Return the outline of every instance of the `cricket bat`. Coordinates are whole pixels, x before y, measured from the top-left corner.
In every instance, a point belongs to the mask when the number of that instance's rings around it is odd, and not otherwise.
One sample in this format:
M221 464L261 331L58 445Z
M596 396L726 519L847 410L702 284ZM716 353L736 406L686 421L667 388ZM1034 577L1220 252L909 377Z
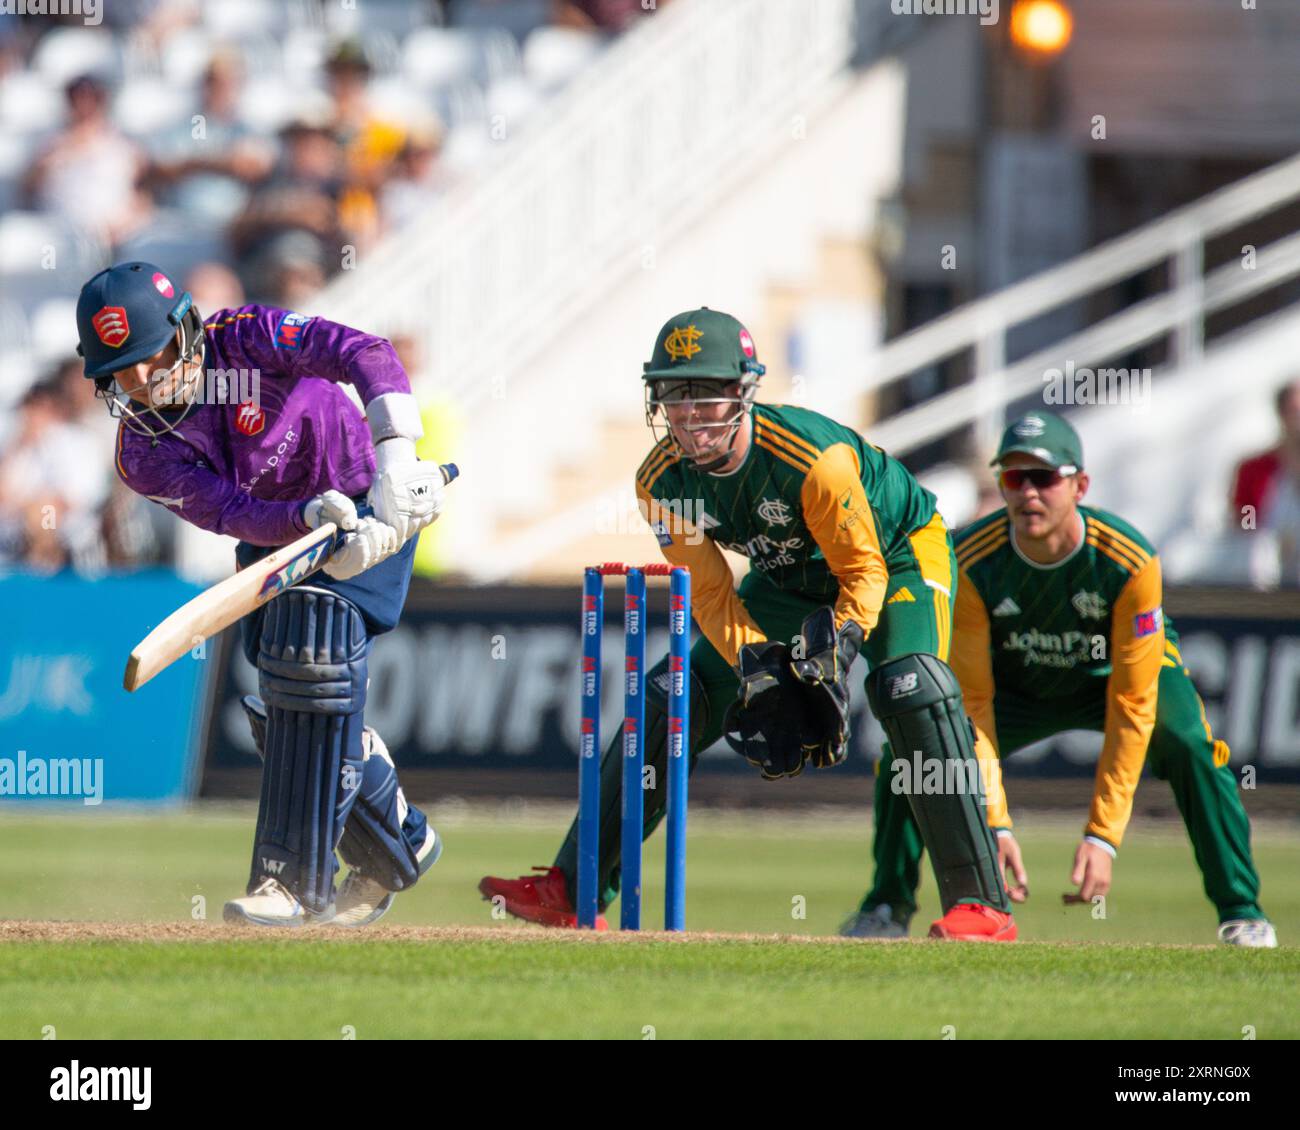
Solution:
M201 593L168 616L131 651L122 682L128 693L138 689L187 652L324 567L347 536L332 523L326 523L301 538L277 550ZM460 475L455 463L440 465L445 486Z

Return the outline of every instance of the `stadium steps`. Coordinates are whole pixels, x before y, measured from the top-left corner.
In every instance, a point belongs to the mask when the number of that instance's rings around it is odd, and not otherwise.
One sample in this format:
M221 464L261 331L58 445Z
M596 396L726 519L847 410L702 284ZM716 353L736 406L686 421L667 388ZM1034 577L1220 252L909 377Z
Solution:
M659 561L659 548L636 507L633 484L635 472L653 442L642 416L641 386L636 373L626 374L626 412L604 420L598 427L596 442L580 463L560 463L548 474L544 507L522 522L518 516L498 522L491 539L497 544L546 539L546 531L557 522L571 523L575 535L511 577L516 582L574 582L585 565L605 561ZM763 379L761 399L772 403L799 399L786 359L784 342L798 323L801 312L818 303L878 304L883 292L883 279L874 267L864 241L832 236L817 241L813 267L807 278L778 278L763 287L749 326L769 371ZM586 513L573 514L575 500L593 500ZM746 566L739 556L728 554L734 570L741 574ZM609 491L596 500L600 484Z

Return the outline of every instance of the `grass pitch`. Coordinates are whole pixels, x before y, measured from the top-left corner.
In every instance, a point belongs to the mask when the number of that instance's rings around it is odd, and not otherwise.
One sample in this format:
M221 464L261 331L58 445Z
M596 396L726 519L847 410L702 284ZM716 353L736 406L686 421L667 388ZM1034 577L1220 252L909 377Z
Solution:
M688 936L577 936L496 920L474 888L483 873L517 874L551 858L569 815L558 809L447 806L431 814L447 842L443 859L376 928L355 932L320 930L287 935L231 930L220 922L221 902L240 891L251 845L253 810L201 808L182 814L12 813L0 818L0 915L0 1038L38 1038L49 1025L60 1038L608 1037L612 1038L775 1037L991 1038L1047 1037L1240 1039L1248 1027L1261 1039L1300 1037L1300 951L1286 945L1300 935L1300 838L1294 825L1261 825L1254 836L1265 906L1278 926L1284 949L1245 952L1213 945L1215 922L1181 828L1136 827L1126 841L1104 917L1059 903L1078 830L1072 824L1024 816L1020 828L1033 894L1017 912L1023 942L1008 946L853 942L829 938L860 895L869 870L868 823L836 813L738 816L692 812L688 857ZM662 916L662 836L647 845L644 920L653 927ZM925 876L915 934L938 912L931 878Z

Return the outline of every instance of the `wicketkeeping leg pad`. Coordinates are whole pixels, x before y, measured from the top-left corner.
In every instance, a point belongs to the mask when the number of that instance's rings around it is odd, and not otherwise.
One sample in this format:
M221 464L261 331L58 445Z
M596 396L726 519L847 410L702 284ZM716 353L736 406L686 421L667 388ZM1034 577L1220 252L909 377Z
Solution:
M348 601L325 589L293 588L268 604L264 613L258 658L260 691L267 708L265 759L249 890L267 877L277 878L311 911L324 912L333 901L334 850L363 780L362 732L369 642L360 611Z
M873 669L866 682L870 706L890 741L896 767L903 763L896 779L903 782L937 878L943 911L964 899L976 899L1006 912L1010 907L998 866L995 839L987 824L982 784L971 725L964 710L960 685L950 667L932 654L916 653L890 659Z

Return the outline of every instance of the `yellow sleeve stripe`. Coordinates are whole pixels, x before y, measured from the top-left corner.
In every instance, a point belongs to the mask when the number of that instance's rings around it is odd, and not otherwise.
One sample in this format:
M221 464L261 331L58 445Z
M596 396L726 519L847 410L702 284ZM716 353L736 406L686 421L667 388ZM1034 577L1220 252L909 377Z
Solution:
M1009 540L1004 530L999 537L990 541L973 551L958 559L960 569L966 569L994 553L1005 546Z
M797 451L802 450L813 462L821 454L821 450L808 441L777 424L768 417L756 417L756 424L759 429L765 430L786 442L788 446Z
M1133 559L1144 565L1152 557L1149 552L1118 530L1092 517L1089 524L1095 527L1104 536L1108 538L1120 548L1125 549Z
M1113 543L1090 533L1087 538L1087 544L1093 547L1125 569L1131 575L1135 575L1144 566L1135 561Z
M1175 660L1177 665L1181 666L1183 662L1180 653L1174 644L1166 639L1166 652Z
M119 422L116 439L116 443L115 460L118 472L123 481L127 481L127 476L125 471L121 462L122 444L124 423Z
M208 330L226 326L238 319L255 318L258 314L251 312L246 312L232 315L219 322L204 323L204 329Z
M1006 522L999 522L985 529L964 538L957 542L955 546L955 552L959 559L963 556L974 552L997 539L998 535L1006 535Z
M677 460L677 455L671 450L666 440L656 446L642 464L637 473L637 480L648 490L666 467Z
M812 464L806 457L790 449L780 446L778 440L762 431L756 430L755 435L755 443L760 447L768 451L803 473L808 474L812 469Z

